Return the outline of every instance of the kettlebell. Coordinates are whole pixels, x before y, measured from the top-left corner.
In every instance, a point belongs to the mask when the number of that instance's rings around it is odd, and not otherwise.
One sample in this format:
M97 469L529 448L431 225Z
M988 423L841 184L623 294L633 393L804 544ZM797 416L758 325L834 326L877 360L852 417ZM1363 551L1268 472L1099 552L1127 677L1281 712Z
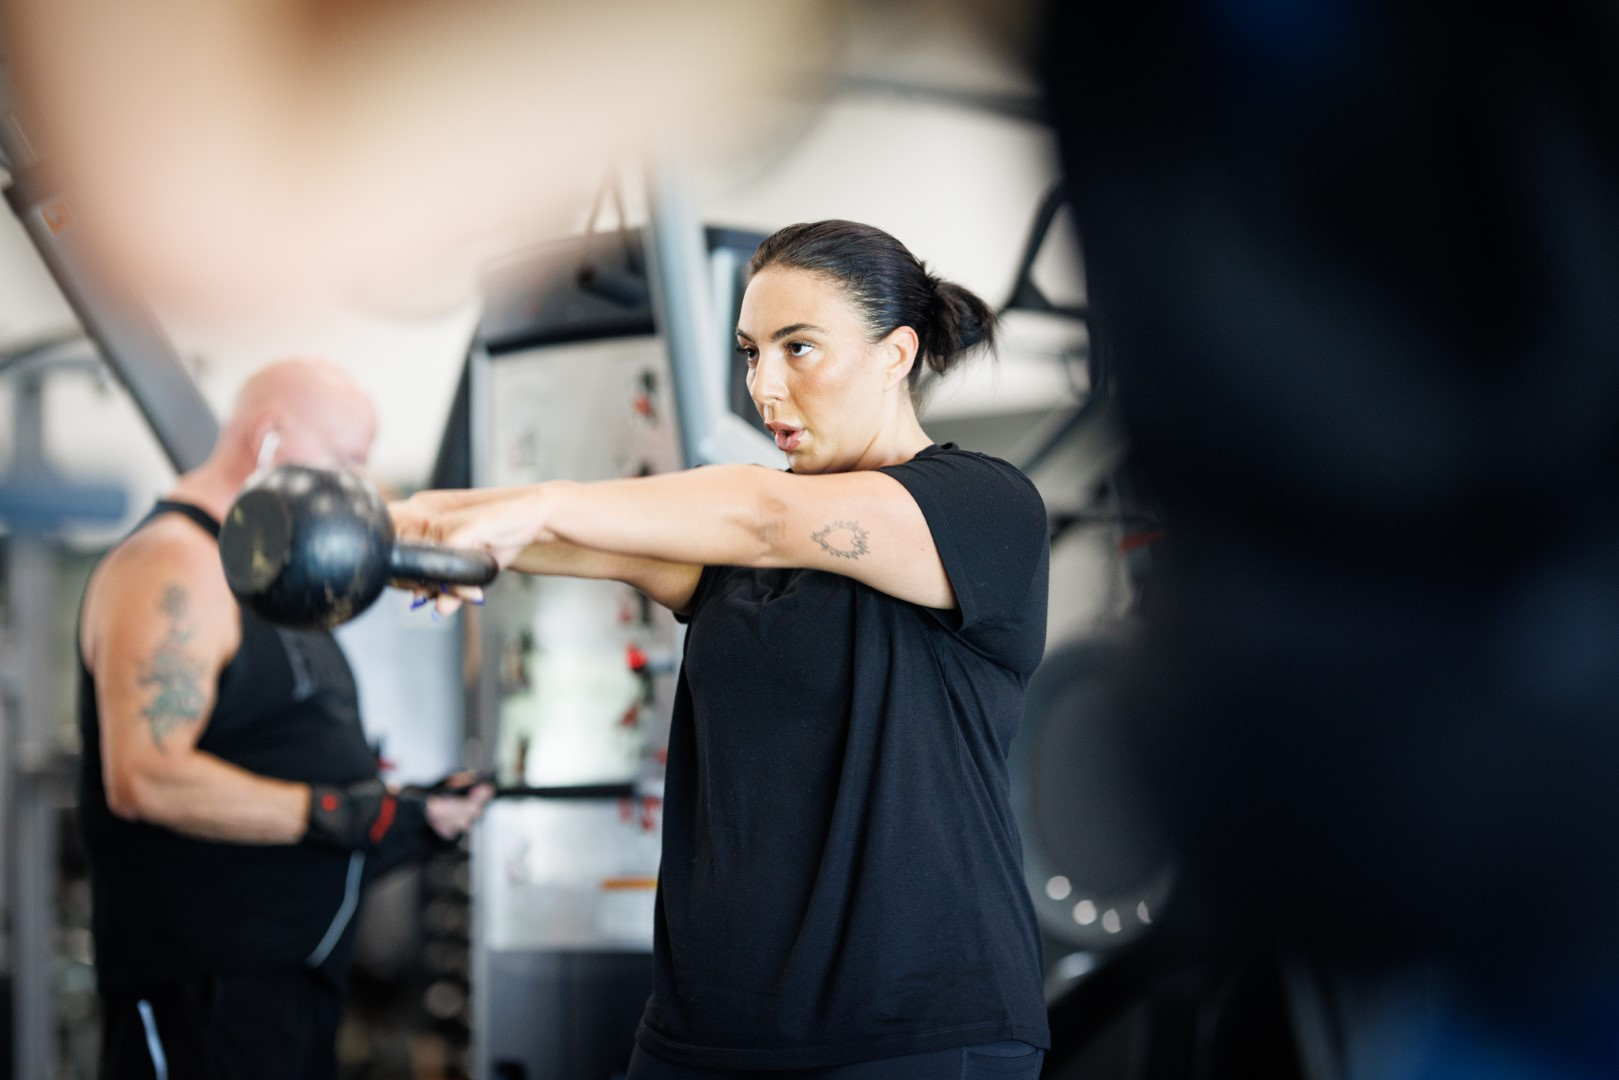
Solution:
M354 473L282 464L253 479L231 506L221 526L219 546L227 582L240 603L269 622L295 629L323 629L342 624L367 609L391 581L408 584L485 585L498 574L498 565L488 553L396 543L392 522L383 499L372 484Z

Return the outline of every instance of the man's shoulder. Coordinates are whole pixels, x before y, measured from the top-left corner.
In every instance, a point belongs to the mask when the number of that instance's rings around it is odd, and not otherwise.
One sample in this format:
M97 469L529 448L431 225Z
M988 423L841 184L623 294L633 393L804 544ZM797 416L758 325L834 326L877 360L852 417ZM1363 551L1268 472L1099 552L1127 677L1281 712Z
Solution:
M217 635L233 637L240 616L223 574L215 541L183 518L153 520L110 550L94 571L86 587L83 608L83 644L91 646L96 634L130 618L145 619L178 608Z
M151 585L155 577L179 578L198 586L206 586L216 582L224 588L224 579L216 542L184 518L172 517L151 521L116 545L103 557L92 578L91 587L139 588Z

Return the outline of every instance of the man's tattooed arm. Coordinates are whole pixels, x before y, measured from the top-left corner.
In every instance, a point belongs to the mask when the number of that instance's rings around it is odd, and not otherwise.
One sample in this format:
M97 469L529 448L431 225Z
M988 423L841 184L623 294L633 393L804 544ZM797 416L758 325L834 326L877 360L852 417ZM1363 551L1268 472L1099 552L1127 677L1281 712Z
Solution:
M155 696L141 711L149 724L154 743L162 751L164 737L179 727L201 721L205 699L200 682L206 671L205 663L187 651L186 647L192 636L187 610L188 600L185 590L180 585L170 585L164 592L159 604L160 611L167 620L167 632L150 658L142 663L138 680L141 685L155 687Z
M830 523L820 530L811 534L811 538L824 550L835 557L856 560L869 553L867 532L858 522L843 520Z

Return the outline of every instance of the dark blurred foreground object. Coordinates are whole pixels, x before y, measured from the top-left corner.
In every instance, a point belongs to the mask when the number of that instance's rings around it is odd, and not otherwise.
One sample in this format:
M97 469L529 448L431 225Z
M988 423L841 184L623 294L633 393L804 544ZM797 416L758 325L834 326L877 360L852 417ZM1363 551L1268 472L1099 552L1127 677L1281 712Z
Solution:
M252 481L234 501L220 529L220 552L227 581L234 595L245 605L272 623L299 629L327 629L353 618L371 605L390 581L429 585L484 585L499 573L494 559L485 553L395 543L393 526L385 503L372 485L353 473L282 464Z
M1134 462L1156 485L1175 538L1156 555L1156 610L1133 669L1131 750L1179 856L1181 897L1199 910L1201 944L1223 943L1235 957L1298 947L1336 971L1352 956L1361 968L1439 972L1473 1016L1495 1016L1584 1075L1619 1070L1619 858L1619 383L1619 7L1569 1L1503 9L1461 3L1232 0L1136 3L1051 4L1047 80L1086 261L1092 319L1111 342Z

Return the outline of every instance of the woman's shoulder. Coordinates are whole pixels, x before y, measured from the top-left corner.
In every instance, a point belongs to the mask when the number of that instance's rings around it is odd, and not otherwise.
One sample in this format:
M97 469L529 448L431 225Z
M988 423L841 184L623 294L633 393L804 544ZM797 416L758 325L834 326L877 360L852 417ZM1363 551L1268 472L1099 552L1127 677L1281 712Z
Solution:
M930 445L908 461L882 470L902 480L909 487L908 478L915 477L921 482L948 486L958 497L978 494L1023 504L1044 513L1044 503L1034 483L1017 467L1004 459L982 452L961 447L954 443Z

